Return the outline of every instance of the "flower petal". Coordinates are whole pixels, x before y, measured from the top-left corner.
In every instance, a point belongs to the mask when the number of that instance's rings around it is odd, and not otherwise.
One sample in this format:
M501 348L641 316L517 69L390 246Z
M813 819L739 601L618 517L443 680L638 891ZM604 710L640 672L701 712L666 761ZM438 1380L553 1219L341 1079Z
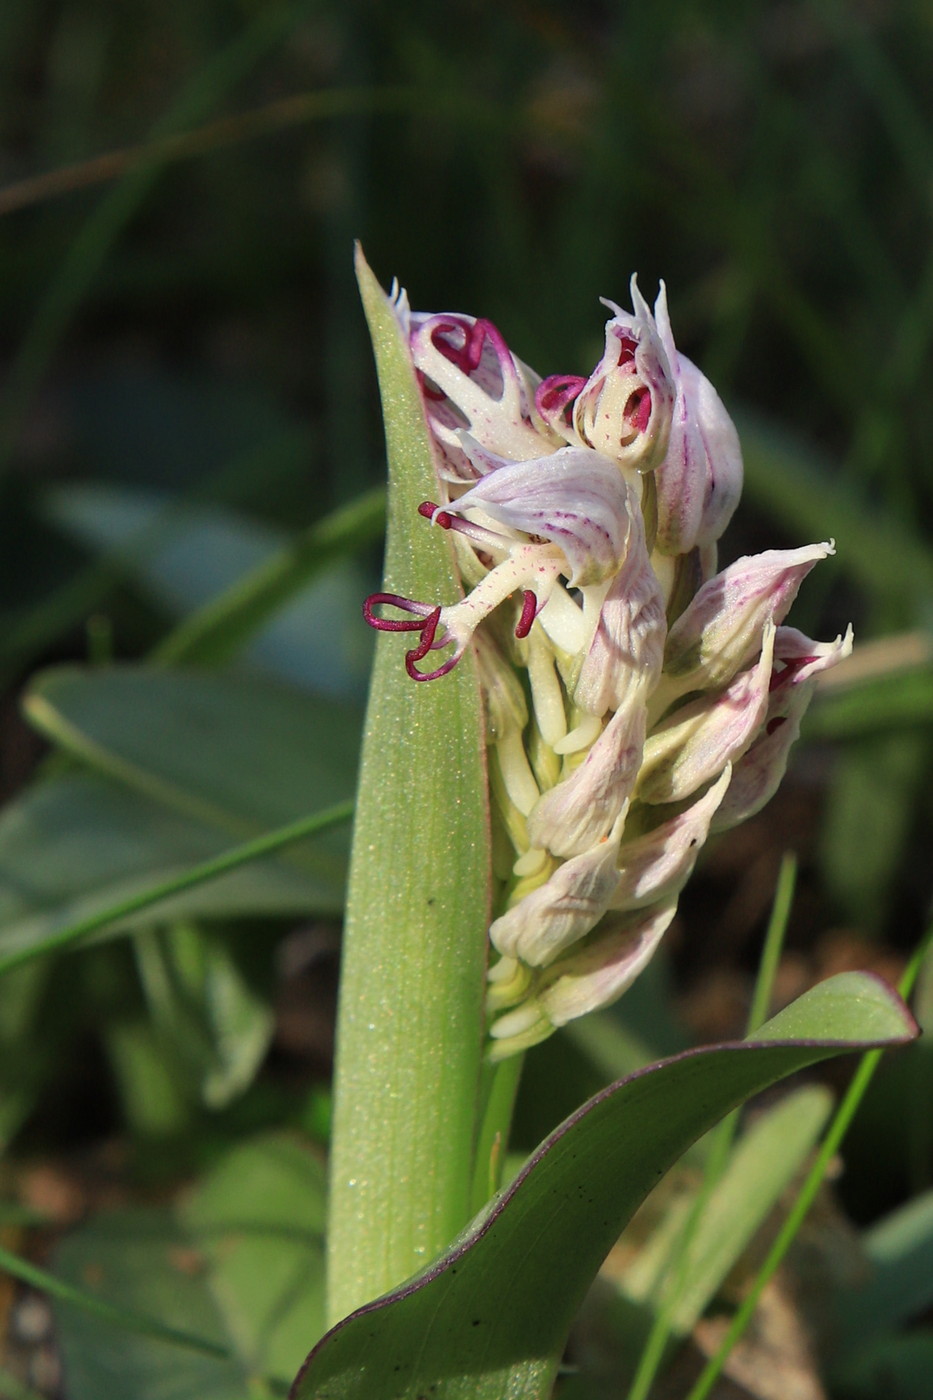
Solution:
M656 470L658 510L657 548L664 554L679 555L717 540L726 528L741 496L743 473L741 449L736 429L716 390L694 363L676 350L670 324L664 285L654 307L659 334L670 364L676 391L666 455Z
M573 426L577 441L592 447L626 467L640 471L651 471L663 457L668 441L675 389L671 367L654 319L633 278L630 285L634 312L629 314L611 302L604 302L615 314L607 324L604 355L577 396L573 408ZM561 431L556 420L551 426Z
M785 773L791 748L799 734L802 720L816 687L816 675L848 656L852 649L852 628L832 643L815 643L795 628L777 628L775 647L776 666L772 678L768 707L760 733L735 765L732 783L713 820L711 829L718 832L730 829L762 809L775 793Z
M815 564L835 551L832 541L792 550L772 550L756 555L742 557L703 584L688 607L672 625L666 643L664 661L665 677L676 683L677 691L717 688L727 683L758 652L766 623L781 624L795 597L800 585Z
M634 916L618 927L592 940L588 945L556 963L544 974L535 998L554 1027L559 1027L584 1014L611 1004L630 986L651 960L676 911L676 900L671 900Z
M444 474L456 480L470 480L475 474L460 444L458 434L465 429L482 445L513 460L538 456L560 443L534 415L534 390L539 378L510 352L500 332L491 322L458 313L429 315L407 313L410 354L422 385L422 393L429 424L442 453Z
M733 771L728 763L719 778L698 801L646 834L622 845L618 854L620 875L610 906L614 910L625 911L655 903L678 893L688 879L710 828L710 824L729 789Z
M645 728L645 707L639 691L625 709L618 710L589 749L583 762L568 776L542 795L529 816L528 831L532 846L548 849L558 856L572 856L588 851L607 835L625 810L637 777L643 751Z
M765 629L760 658L754 667L739 674L725 690L714 696L704 696L679 708L656 728L645 744L644 759L636 790L640 800L653 803L679 802L721 772L727 762L733 762L749 747L766 714L776 628L770 622Z
M633 689L639 688L644 695L650 695L659 680L667 628L663 590L650 564L645 544L643 525L639 515L632 531L627 554L602 603L591 643L583 660L573 691L574 704L587 713L601 716L609 709L616 710L628 704Z
M460 513L478 509L509 528L550 541L562 550L568 562L568 578L575 587L590 584L612 577L624 559L633 522L639 509L633 493L612 463L588 449L565 447L547 456L510 463L463 435L464 447L474 465L486 474L451 507Z
M616 862L619 840L607 838L591 849L562 863L545 883L528 894L493 923L490 929L490 939L499 952L531 966L545 966L591 931L606 912L619 882L619 872Z

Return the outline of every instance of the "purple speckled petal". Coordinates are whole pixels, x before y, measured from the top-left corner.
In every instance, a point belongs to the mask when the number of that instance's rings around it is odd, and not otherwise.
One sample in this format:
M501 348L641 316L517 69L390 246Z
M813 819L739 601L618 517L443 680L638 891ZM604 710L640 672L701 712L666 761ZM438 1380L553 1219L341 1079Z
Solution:
M508 528L545 539L560 548L568 562L568 576L572 585L585 586L612 577L624 559L637 505L615 465L588 449L565 447L549 455L519 462L508 462L463 436L464 448L477 470L483 473L479 481L457 500L453 508L460 514L477 508Z

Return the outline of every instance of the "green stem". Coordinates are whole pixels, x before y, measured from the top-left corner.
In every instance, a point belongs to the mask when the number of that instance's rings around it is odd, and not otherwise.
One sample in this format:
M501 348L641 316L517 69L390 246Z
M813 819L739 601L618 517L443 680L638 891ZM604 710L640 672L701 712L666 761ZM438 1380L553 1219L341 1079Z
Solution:
M710 1145L701 1187L692 1206L680 1237L676 1256L671 1265L673 1285L662 1294L662 1304L654 1319L629 1391L628 1400L646 1400L665 1356L673 1329L673 1323L684 1285L693 1241L708 1202L726 1166L739 1122L739 1111L735 1110L724 1118L710 1135ZM787 927L796 881L796 858L791 854L785 854L781 865L746 1027L746 1034L750 1037L766 1019Z
M124 1331L152 1337L219 1359L228 1359L231 1353L228 1347L168 1325L158 1320L106 1302L87 1291L74 1286L0 1247L0 1270L56 1299L60 1302L74 1306Z
M471 1213L477 1213L500 1188L508 1145L512 1116L524 1059L520 1053L493 1066L487 1066L485 1072L485 1099L475 1157Z

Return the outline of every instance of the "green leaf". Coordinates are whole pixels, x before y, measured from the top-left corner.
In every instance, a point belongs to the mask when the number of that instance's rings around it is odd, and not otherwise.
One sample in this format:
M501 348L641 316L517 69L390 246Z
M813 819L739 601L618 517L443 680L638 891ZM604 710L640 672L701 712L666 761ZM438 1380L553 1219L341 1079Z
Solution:
M359 729L354 709L271 681L235 672L168 671L146 666L110 666L92 669L65 666L42 674L23 700L25 713L36 728L82 761L181 812L236 837L249 837L353 796Z
M705 1203L683 1265L677 1263L679 1237L692 1206L694 1193L670 1211L622 1278L621 1292L635 1302L648 1303L656 1310L675 1294L670 1327L681 1335L688 1334L814 1147L832 1108L832 1095L816 1085L797 1091L756 1119L737 1143L725 1171Z
M0 1153L4 1149L31 1111L45 1076L56 1062L57 1037L51 1035L42 1009L51 969L48 964L38 964L20 969L0 980Z
M268 680L235 673L166 672L154 667L64 668L43 674L28 693L23 706L36 727L77 757L132 790L74 774L39 783L0 818L0 868L10 875L0 892L0 956L40 944L57 930L182 873L185 868L225 853L231 846L327 808L352 794L358 733L354 710ZM334 829L169 901L158 910L160 922L185 914L335 912L342 908L345 871L345 833Z
M341 980L329 1234L329 1309L332 1319L396 1283L435 1255L468 1220L481 1065L490 866L486 813L485 730L474 658L467 654L452 673L435 683L415 684L405 672L405 638L383 633L377 646L361 768ZM418 386L394 311L360 254L356 268L376 355L391 467L385 587L410 597L450 602L461 594L450 541L417 514L418 503L435 497L437 484Z
M168 928L143 930L135 937L134 950L143 990L162 1055L176 1071L178 1080L190 1083L196 1097L212 1108L224 1107L251 1082L267 1050L275 1024L271 1006L247 975L244 944L237 944L230 930L217 930L179 921Z
M384 516L384 494L375 491L325 517L295 537L223 505L178 500L169 494L135 486L88 484L52 490L45 498L46 511L58 525L94 549L115 553L122 572L138 580L163 608L185 621L156 649L159 662L224 661L239 651L261 668L323 694L361 695L371 663L371 638L360 620L360 599L364 591L359 572L344 556L381 532Z
M393 1293L361 1309L329 1332L312 1354L291 1391L293 1400L406 1400L430 1393L434 1400L539 1400L548 1397L570 1324L603 1258L641 1201L687 1146L732 1108L779 1079L831 1055L872 1045L905 1043L917 1032L911 1015L892 991L870 975L844 974L819 985L762 1028L753 1041L687 1052L610 1086L573 1115L540 1146L512 1184L437 1261Z
M862 1235L862 1242L872 1270L861 1288L841 1291L838 1297L839 1352L841 1357L858 1349L859 1345L923 1314L933 1305L933 1191L928 1191L885 1217Z
M296 1141L275 1135L237 1147L183 1202L173 1208L128 1210L100 1215L60 1244L54 1263L57 1275L100 1300L196 1335L228 1352L228 1360L217 1359L96 1317L73 1303L55 1302L55 1312L70 1400L236 1400L278 1392L268 1382L285 1382L301 1359L308 1331L323 1327L323 1268L324 1172L322 1164Z
M0 962L27 949L37 952L62 929L164 883L201 862L226 853L231 845L230 837L216 826L176 813L157 801L94 775L74 773L43 781L10 804L0 816ZM338 912L341 907L344 863L338 852L313 851L313 842L307 842L300 866L277 859L256 860L205 884L159 902L158 921L194 916L233 917L256 914L285 916L311 912ZM147 910L116 922L114 931L153 924L153 913Z

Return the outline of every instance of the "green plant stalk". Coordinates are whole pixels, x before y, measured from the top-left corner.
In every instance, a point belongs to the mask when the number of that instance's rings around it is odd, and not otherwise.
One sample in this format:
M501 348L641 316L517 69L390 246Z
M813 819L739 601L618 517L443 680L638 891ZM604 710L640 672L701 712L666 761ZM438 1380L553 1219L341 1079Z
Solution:
M702 1184L687 1218L671 1268L676 1274L675 1284L664 1299L646 1340L627 1400L646 1400L665 1355L673 1329L673 1319L679 1303L692 1244L703 1212L726 1165L739 1121L739 1111L735 1110L723 1118L712 1134ZM750 1037L766 1020L775 978L786 933L796 882L797 863L793 854L786 854L782 860L746 1026L746 1036Z
M328 1238L328 1315L331 1323L405 1279L447 1245L469 1219L482 1061L484 984L490 877L483 720L476 670L469 653L442 681L415 685L403 666L405 639L390 634L379 637L364 738L346 921L338 1025ZM390 304L360 254L356 268L377 362L386 428L390 484L385 586L418 599L452 599L460 592L450 542L416 514L419 502L436 495L436 477L420 397L403 338Z
M524 1057L521 1053L486 1069L486 1094L480 1119L475 1158L471 1203L471 1215L477 1213L500 1188L508 1145L510 1129Z
M785 1257L814 1201L831 1162L838 1151L882 1057L882 1050L872 1050L864 1054L790 1211L749 1292L734 1317L718 1349L705 1368L685 1400L707 1400L735 1345L749 1324L764 1290ZM899 994L906 999L913 989L924 961L933 946L933 924L927 930L898 985Z

